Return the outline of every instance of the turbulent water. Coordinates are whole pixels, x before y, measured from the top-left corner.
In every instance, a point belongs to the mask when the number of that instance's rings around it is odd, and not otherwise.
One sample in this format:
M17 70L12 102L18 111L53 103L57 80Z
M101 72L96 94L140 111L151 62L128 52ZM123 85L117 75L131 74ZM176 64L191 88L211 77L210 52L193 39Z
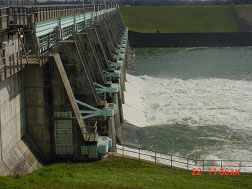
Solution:
M145 48L145 49L135 49L135 76L128 75L128 79L126 96L125 117L131 123L140 126L140 144L147 148L151 148L155 150L177 154L197 159L231 159L252 161L252 48L178 48L174 49L166 48Z

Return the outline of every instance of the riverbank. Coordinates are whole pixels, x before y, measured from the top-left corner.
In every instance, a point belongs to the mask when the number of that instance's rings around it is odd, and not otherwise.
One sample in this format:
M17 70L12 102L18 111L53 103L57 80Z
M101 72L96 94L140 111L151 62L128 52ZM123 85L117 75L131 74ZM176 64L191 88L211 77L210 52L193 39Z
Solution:
M242 31L240 27L238 19L236 16L232 6L178 6L162 7L124 7L120 8L120 13L123 21L130 31L145 33L201 33L205 32L209 33L216 32L240 32Z
M17 176L0 177L0 187L3 188L77 188L144 188L174 188L172 187L184 188L249 188L252 184L252 175L246 174L222 176L220 175L211 175L207 172L200 175L193 176L191 171L186 171L174 169L146 163L136 160L111 156L98 162L82 163L60 163L46 166L30 174Z
M129 43L131 47L232 47L251 46L252 42L252 22L251 18L252 14L252 5L236 5L234 6L226 5L224 6L188 6L152 7L124 7L120 8L120 13L125 25L129 28Z

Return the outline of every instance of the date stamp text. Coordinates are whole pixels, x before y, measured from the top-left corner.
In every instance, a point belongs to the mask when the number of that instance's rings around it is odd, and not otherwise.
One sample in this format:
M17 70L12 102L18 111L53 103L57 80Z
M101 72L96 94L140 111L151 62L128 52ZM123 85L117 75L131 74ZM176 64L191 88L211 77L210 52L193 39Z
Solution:
M214 169L209 168L208 171L209 175L239 175L240 173L239 169L235 169L223 168L218 169L214 168ZM200 169L202 168L193 168L192 171L193 171L192 175L201 175L202 170Z

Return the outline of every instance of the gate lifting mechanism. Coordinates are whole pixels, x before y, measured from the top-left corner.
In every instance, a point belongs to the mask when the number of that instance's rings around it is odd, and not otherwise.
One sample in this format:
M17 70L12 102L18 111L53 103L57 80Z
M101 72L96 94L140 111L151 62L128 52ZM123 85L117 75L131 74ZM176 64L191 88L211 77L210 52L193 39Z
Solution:
M111 96L114 92L115 93L119 92L120 88L120 85L115 83L113 83L108 87L104 86L94 82L94 85L97 87L96 90L98 94L105 93L109 93Z
M126 43L124 43L124 44L119 42L118 48L126 48Z
M118 48L126 48L127 40L128 36L127 32L128 34L128 30L127 28L122 36L120 41L119 42Z
M117 69L118 68L123 66L123 61L118 60L117 62L113 62L109 61L110 62L110 66Z
M104 108L100 109L92 106L88 104L82 102L78 100L76 100L77 104L81 105L90 109L92 110L80 110L81 115L82 114L87 114L82 116L83 120L93 117L100 116L108 117L113 116L116 114L117 110L117 106L115 104L111 103L107 103Z
M108 78L112 78L110 77L115 78L120 78L121 76L121 71L119 70L115 70L112 72L104 71L105 77Z
M126 39L123 39L119 42L122 44L126 44Z
M114 53L113 58L117 60L117 61L125 58L125 54L115 54Z
M116 53L125 53L126 49L124 48L118 48L117 50L116 48Z

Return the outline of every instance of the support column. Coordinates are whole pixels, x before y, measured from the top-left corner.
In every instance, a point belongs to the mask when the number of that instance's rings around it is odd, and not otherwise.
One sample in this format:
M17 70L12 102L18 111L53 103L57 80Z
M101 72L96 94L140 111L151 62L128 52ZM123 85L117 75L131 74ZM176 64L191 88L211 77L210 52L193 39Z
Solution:
M122 144L122 134L121 127L120 112L121 114L120 110L120 107L118 97L118 93L114 93L113 96L113 103L117 105L117 111L115 115L115 123L116 137L117 143Z
M121 87L120 88L120 97L123 104L125 103L124 92L124 86L123 88L124 82L123 83L122 78L119 78L119 82Z
M121 72L122 72L121 81L120 82L121 82L121 86L122 86L122 91L125 91L125 88L127 88L125 87L125 78L126 78L126 76L125 73L126 71L125 71L124 67L121 69ZM125 63L124 63L125 64ZM124 66L124 65L123 66Z
M124 122L123 107L122 103L123 104L121 89L119 94L118 92L118 104L119 106L120 118L122 124Z
M110 150L110 151L115 152L116 152L116 138L115 123L114 116L110 117L109 117L108 121L109 137L110 138L112 139L112 146Z

